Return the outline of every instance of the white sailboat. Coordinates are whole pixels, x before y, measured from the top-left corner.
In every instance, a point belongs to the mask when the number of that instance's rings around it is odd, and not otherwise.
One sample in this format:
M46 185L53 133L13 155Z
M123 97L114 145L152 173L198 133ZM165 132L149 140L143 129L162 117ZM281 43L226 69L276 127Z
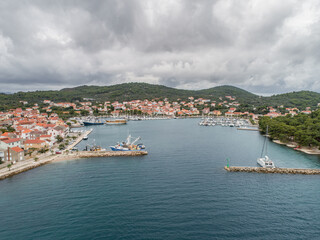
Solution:
M266 168L275 168L275 166L273 162L267 155L267 141L268 129L268 125L266 131L266 136L263 146L261 154L261 157L257 159L257 162L261 167ZM263 158L263 156L265 152L265 156Z

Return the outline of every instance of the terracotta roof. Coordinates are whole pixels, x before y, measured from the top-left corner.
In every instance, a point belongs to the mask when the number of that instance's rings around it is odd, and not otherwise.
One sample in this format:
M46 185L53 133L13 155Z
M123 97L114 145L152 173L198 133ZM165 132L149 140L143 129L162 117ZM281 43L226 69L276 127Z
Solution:
M38 144L46 142L44 140L36 139L32 140L28 139L27 141L26 139L24 143L27 144Z
M15 138L11 139L5 140L2 141L8 144L9 143L16 142L21 140L21 138Z
M24 150L19 147L13 147L10 149L16 152L23 152Z
M28 133L32 132L32 130L28 129L26 130L24 130L23 133Z
M40 138L44 138L51 137L51 135L41 135Z

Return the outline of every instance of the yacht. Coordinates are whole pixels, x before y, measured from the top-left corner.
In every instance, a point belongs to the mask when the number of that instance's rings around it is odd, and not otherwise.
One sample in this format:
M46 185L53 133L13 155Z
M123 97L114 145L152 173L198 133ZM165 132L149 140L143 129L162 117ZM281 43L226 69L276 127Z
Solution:
M266 157L262 157L257 159L257 163L262 167L267 168L275 168L275 166L272 160L270 160L268 156L264 156Z
M262 150L261 155L261 157L257 159L257 162L261 167L266 168L275 168L275 166L273 162L267 155L267 139L268 131L268 127L267 125L266 134L266 135ZM263 156L265 152L265 156L263 158Z

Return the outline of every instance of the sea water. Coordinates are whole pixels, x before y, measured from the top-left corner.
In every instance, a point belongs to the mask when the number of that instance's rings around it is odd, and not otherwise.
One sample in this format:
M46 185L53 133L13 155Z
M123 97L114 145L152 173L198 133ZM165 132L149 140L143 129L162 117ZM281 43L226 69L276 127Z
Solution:
M199 126L197 119L176 119L171 120L131 121L125 126L92 126L93 130L87 141L82 141L78 146L79 150L93 144L106 148L126 139L129 133L136 138L140 135L149 155L140 157L91 158L52 163L0 181L0 239L175 239L320 239L320 176L243 173L231 173L224 170L228 158L232 166L257 166L256 160L261 154L264 138L258 131L240 131L235 128L218 126L210 127ZM320 161L318 157L304 154L274 143L268 140L268 155L278 167L320 168Z

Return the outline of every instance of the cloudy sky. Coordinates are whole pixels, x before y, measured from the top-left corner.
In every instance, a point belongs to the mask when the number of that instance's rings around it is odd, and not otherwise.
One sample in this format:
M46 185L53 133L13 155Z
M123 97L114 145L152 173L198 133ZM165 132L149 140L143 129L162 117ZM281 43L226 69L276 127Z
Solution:
M187 89L201 89L225 84L237 86L256 93L263 94L277 93L300 90L311 90L320 92L320 0L294 0L248 0L244 1L234 0L163 0L159 1L151 0L89 0L81 1L11 0L0 2L0 92L11 92L23 90L54 89L83 85L109 85L126 82L143 82L161 84L172 87Z

